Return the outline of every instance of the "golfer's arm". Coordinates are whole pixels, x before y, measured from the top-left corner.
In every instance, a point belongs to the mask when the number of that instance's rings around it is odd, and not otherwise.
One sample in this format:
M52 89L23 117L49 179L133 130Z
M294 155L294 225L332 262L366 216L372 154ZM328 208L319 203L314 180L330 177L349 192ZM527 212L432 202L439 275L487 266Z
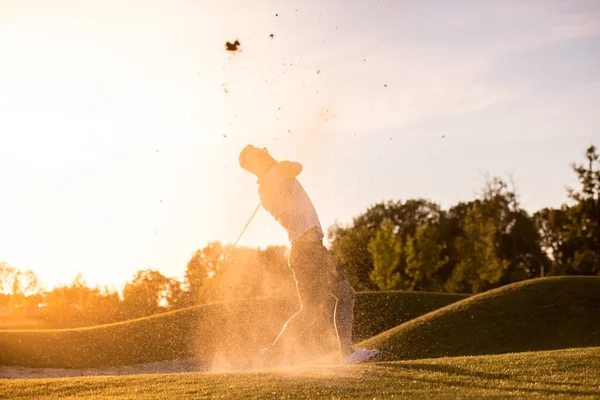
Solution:
M303 167L300 163L287 161L283 161L278 163L278 168L281 175L282 176L288 179L292 179L298 176L301 172Z

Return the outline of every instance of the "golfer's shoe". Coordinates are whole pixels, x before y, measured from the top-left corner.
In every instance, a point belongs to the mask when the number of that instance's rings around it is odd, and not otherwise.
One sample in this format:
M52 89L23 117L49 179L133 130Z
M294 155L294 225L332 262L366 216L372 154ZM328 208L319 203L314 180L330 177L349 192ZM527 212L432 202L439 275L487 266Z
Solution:
M363 362L380 353L380 351L378 350L356 349L350 356L344 357L340 360L342 364L357 364Z

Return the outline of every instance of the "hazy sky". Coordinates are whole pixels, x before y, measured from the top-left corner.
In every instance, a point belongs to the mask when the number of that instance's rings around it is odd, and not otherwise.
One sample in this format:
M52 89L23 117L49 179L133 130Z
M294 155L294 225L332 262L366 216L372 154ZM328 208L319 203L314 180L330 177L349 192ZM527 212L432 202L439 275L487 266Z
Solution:
M561 204L566 198L564 186L575 182L569 163L582 160L587 145L600 143L600 1L428 1L364 0L321 2L291 1L0 1L0 260L22 269L33 269L47 285L70 281L80 270L89 284L123 284L139 269L154 268L180 278L192 253L210 240L234 241L258 202L255 179L237 166L238 152L248 143L268 147L276 158L297 160L305 166L300 179L314 201L325 229L337 220L346 223L376 201L426 197L447 207L460 200L471 199L482 184L484 173L513 177L526 210ZM262 209L240 245L286 244L286 233ZM243 51L234 55L224 50L225 41L239 40Z

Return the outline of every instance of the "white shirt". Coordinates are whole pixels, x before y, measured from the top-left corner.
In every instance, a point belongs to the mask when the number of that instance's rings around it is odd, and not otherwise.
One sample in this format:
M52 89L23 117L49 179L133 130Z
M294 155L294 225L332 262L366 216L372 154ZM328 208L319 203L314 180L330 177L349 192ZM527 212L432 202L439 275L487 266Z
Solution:
M317 214L313 204L299 181L295 178L291 179L281 176L278 169L274 166L258 180L259 188L258 190L262 205L284 228L287 232L290 243L299 238L310 229L315 226L322 235L322 228Z

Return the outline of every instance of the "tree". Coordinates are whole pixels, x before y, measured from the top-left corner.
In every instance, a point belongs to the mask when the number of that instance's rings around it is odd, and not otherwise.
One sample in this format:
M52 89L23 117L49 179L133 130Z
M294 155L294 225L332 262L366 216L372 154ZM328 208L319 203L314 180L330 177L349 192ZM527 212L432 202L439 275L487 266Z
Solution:
M287 248L283 246L270 246L263 250L245 247L223 246L217 241L209 244L204 248L196 251L187 266L186 273L186 284L191 300L194 304L239 299L244 299L268 296L296 296L295 282L287 263Z
M123 305L129 318L150 315L154 314L166 308L168 304L167 298L170 280L156 270L144 270L138 271L132 281L127 283L123 290Z
M29 302L28 298L39 294L41 290L41 286L37 277L31 270L22 271L4 262L0 262L0 294L4 294L8 300L10 309L13 312L26 306Z
M206 247L195 252L187 265L185 275L185 281L190 298L192 303L199 302L202 289L209 279L215 275L223 266L226 260L226 251L219 241L209 243Z
M497 228L494 220L487 217L483 214L481 204L473 203L466 216L463 227L465 235L456 239L456 246L460 259L446 285L448 290L454 292L467 292L478 293L489 289L499 282L504 272L509 267L509 262L498 255L498 249L496 240Z
M331 243L331 251L336 261L344 271L351 284L359 290L364 289L370 290L376 288L370 277L374 262L368 249L369 242L375 236L386 220L390 220L396 228L396 234L402 242L406 242L408 235L414 235L418 227L427 221L436 222L444 215L439 206L424 199L410 199L404 202L398 201L383 202L373 205L362 214L354 218L352 224L346 226L336 223L328 232Z
M22 271L9 265L5 262L0 262L0 293L20 294L25 295L33 294L41 290L41 286L37 277L31 270Z
M575 250L568 261L570 272L586 275L600 275L600 181L599 156L594 146L590 146L586 152L587 165L581 164L573 164L572 168L576 174L581 185L580 192L569 187L568 192L569 198L575 201L574 205L568 209L569 222L565 234L568 241L575 243Z
M175 309L182 308L193 305L194 303L190 297L189 292L185 288L185 283L177 279L173 278L169 278L166 287L166 296L165 294L166 304L167 308L171 309Z
M399 289L402 285L401 276L398 269L402 256L402 244L400 240L396 235L396 228L390 219L384 221L383 226L379 228L375 236L370 241L368 245L368 250L373 260L373 269L370 274L370 278L375 285L381 290L394 290Z
M541 240L533 218L524 210L520 206L517 193L513 183L510 188L506 181L499 177L487 178L480 198L475 200L483 217L487 218L495 227L495 232L494 244L496 253L501 260L506 260L508 264L497 284L500 285L540 276L541 269L549 264L549 260L542 250L540 244Z
M98 324L114 322L120 320L128 319L128 316L122 312L122 302L118 292L105 286L103 287L94 287L90 292L83 310L86 323L96 325Z
M78 273L69 285L60 285L45 293L43 300L45 304L43 311L44 318L53 325L61 327L72 327L87 326L102 323L114 322L118 318L121 302L118 294L114 291L110 291L105 287L102 291L99 287L93 288L88 286L81 273Z
M542 251L552 260L552 264L550 274L555 275L561 275L565 270L566 260L571 252L568 248L568 244L565 239L564 234L568 220L568 206L564 205L559 209L547 208L537 211L534 215L535 225L540 236L540 243Z
M598 169L599 159L595 146L590 146L586 152L586 164L573 164L572 168L576 174L581 186L579 190L567 188L569 199L573 201L572 205L564 204L559 208L544 208L535 214L536 227L540 235L543 249L552 259L552 274L559 274L596 275L600 274L600 170Z
M408 278L408 287L413 290L442 290L444 281L437 273L442 268L449 262L449 256L441 256L446 247L445 243L439 236L439 229L437 225L426 222L418 228L414 236L409 235L405 248L406 260L405 273Z
M373 267L373 260L368 250L369 241L375 236L376 229L361 225L347 226L336 224L329 231L329 236L331 243L330 251L335 260L344 272L346 277L352 286L360 290L371 290L376 288L370 278L370 273Z

